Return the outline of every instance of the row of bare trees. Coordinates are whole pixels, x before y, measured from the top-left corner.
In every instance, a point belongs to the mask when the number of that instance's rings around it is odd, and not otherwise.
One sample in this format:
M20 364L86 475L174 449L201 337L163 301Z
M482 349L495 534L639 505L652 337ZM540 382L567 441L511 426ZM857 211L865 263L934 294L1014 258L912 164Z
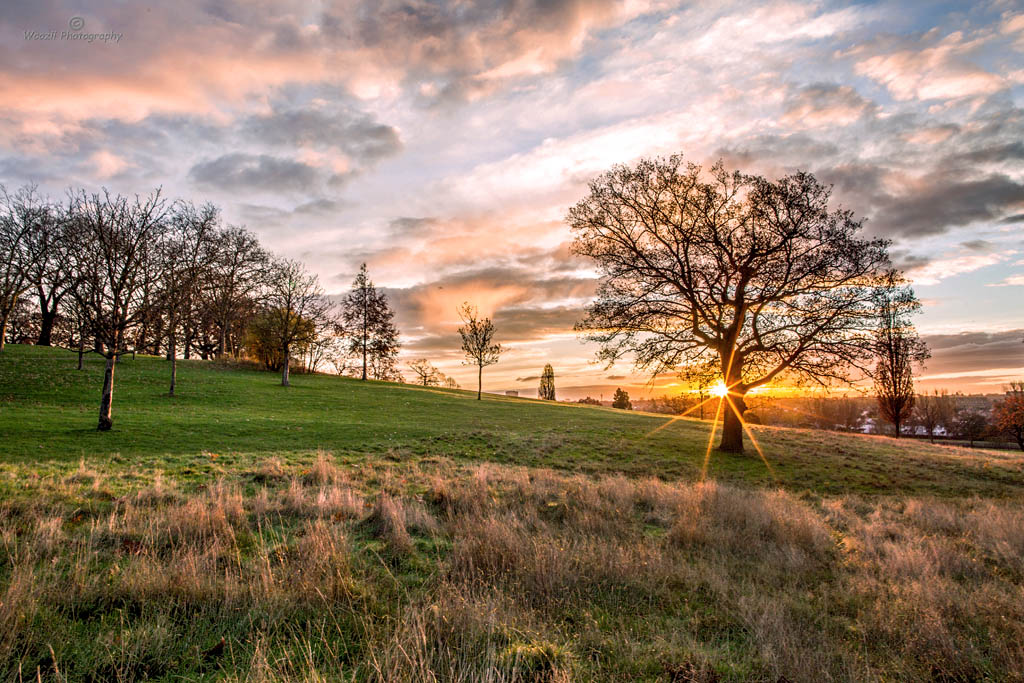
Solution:
M245 228L222 225L217 207L166 199L158 189L145 197L71 191L61 203L48 200L30 186L11 193L0 186L0 353L8 340L77 349L79 369L85 353L99 354L106 359L98 429L111 429L114 380L118 358L129 352L165 355L169 362L169 394L173 396L177 385L177 358L196 354L205 359L226 356L254 360L281 372L281 383L287 387L293 359L310 371L330 362L338 372L359 373L362 378L400 379L397 368L398 334L386 297L375 289L363 266L350 294L338 307L327 298L316 277L297 262L273 257Z

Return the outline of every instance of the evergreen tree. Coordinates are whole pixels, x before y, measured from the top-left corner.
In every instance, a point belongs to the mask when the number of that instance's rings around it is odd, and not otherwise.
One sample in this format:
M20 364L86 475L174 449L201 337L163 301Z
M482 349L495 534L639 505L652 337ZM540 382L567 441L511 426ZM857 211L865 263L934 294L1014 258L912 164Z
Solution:
M540 399L555 401L555 396L554 373L551 364L546 364L541 375L538 393Z
M632 410L632 405L628 393L620 388L617 388L614 394L613 399L612 407L615 408L627 410Z
M349 335L349 352L361 359L361 379L365 380L371 376L375 379L394 380L401 377L397 367L397 357L400 344L398 337L399 333L393 322L393 313L384 294L377 291L373 283L368 279L367 266L363 263L351 289L343 303L343 315L344 325Z

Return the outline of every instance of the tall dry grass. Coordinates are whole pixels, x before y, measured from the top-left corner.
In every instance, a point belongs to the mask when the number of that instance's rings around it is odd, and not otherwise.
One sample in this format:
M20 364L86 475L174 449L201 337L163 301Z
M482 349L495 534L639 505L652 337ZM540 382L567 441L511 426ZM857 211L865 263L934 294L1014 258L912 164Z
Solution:
M80 468L67 476L35 482L32 494L0 504L0 679L134 680L186 672L186 677L218 675L237 680L526 681L609 680L1021 680L1024 663L1024 507L1019 502L982 500L806 498L781 490L742 489L718 484L589 477L491 465L470 468L342 469L325 453L305 470L269 460L254 471L189 489L156 475L149 486L108 501L95 487L117 475ZM90 497L102 501L89 509L70 503Z

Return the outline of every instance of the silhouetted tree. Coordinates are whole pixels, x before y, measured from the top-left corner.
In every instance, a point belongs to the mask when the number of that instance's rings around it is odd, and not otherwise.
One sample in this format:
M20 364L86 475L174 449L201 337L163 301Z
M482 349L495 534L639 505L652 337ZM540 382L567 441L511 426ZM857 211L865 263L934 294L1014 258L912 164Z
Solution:
M9 321L23 294L33 285L32 272L38 265L39 260L45 256L46 236L54 230L54 217L50 206L38 193L34 186L26 186L12 195L0 184L0 353L4 348Z
M460 385L454 377L448 376L443 377L442 385L447 388L452 389L459 389Z
M392 380L401 376L397 369L397 356L400 346L397 329L393 322L393 315L385 295L377 291L369 277L365 262L354 280L351 290L343 301L343 314L345 327L350 335L350 352L361 357L361 379L365 380L372 375L375 379Z
M458 329L462 339L462 349L466 355L466 364L476 365L478 369L478 401L482 395L482 371L484 367L497 363L503 350L500 344L492 342L495 331L491 318L480 318L477 308L466 302L457 310L463 323Z
M872 374L880 415L894 426L896 438L900 438L902 427L912 415L916 395L913 384L913 366L922 363L930 356L926 346L920 339L910 320L910 316L921 308L912 290L895 270L886 273L883 286L878 289L875 297L877 309L878 323L875 333L874 350L877 360Z
M435 386L440 384L442 377L436 368L426 359L422 358L410 362L409 367L417 379L417 382L423 386Z
M600 400L599 400L588 396L584 398L578 399L577 403L581 404L601 406L602 405Z
M699 419L704 420L706 402L710 396L710 388L721 378L719 365L714 358L699 363L687 364L680 372L680 378L687 382L691 388L695 388L698 396L697 409L699 413Z
M1024 450L1024 381L1016 381L1010 383L1004 399L995 405L993 413L994 425L997 430L1012 437L1023 452Z
M953 400L946 390L935 390L931 393L924 393L917 397L914 409L914 415L916 422L924 428L930 441L934 442L935 431L942 426L949 433L955 411Z
M556 400L555 394L554 373L553 368L550 364L546 364L542 372L538 393L539 398L543 400Z
M873 302L877 278L888 266L887 241L860 239L861 224L848 210L829 211L830 189L802 171L773 182L761 177L729 173L717 164L708 176L677 154L667 159L643 160L634 167L617 166L591 183L589 195L569 210L567 220L575 234L574 253L594 258L603 276L596 299L576 328L601 345L600 358L610 363L630 355L637 367L655 373L716 360L729 392L720 448L727 451L743 451L742 422L746 393L787 373L823 384L848 379L850 365L867 371L873 346Z
M73 215L69 207L53 205L50 208L52 219L41 223L37 241L39 256L32 265L29 272L31 281L36 293L40 318L39 333L35 344L43 346L52 346L54 328L61 310L61 305L67 295L77 285L73 268L73 255L70 251L73 240L71 236Z
M977 411L968 409L959 412L955 420L955 433L961 438L968 439L971 447L973 447L975 441L983 437L989 428L989 423L987 417L983 414Z
M617 388L613 396L612 408L615 408L627 410L632 410L632 405L628 393L620 388Z
M106 363L98 426L100 432L112 428L112 405L115 367L118 357L129 350L130 333L151 313L158 302L145 294L155 288L161 247L167 231L167 206L158 189L145 198L136 197L132 200L119 195L79 193L73 197L73 246L78 283L73 294L86 322L85 326L95 338L94 349L106 358Z

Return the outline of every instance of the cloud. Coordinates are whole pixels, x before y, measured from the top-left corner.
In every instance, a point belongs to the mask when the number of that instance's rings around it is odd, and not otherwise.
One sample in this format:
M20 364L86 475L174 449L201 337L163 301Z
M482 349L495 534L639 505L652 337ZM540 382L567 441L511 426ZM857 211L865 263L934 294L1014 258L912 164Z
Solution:
M301 146L337 149L362 163L373 163L397 153L403 147L399 131L394 127L379 123L371 115L347 109L332 113L311 109L295 109L271 114L250 117L243 122L240 128L243 136L262 143L290 148Z
M966 253L939 259L929 260L922 265L907 269L907 275L918 285L934 285L948 278L972 272L1004 262L1009 257L1005 254L993 253Z
M932 39L931 32L916 41L906 39L904 48L867 56L872 47L863 47L854 51L859 57L854 70L859 74L873 79L886 86L897 100L944 100L977 96L987 96L1005 89L1008 85L1005 79L969 61L971 54L983 46L985 38L967 38L960 30L947 35L930 48L921 45Z
M1024 363L1024 329L1014 329L999 332L969 331L953 334L923 335L922 338L932 352L932 357L926 362L926 371L920 380L954 379L965 376L1003 375L1005 369L1022 368Z
M1024 205L1024 184L1004 174L991 174L976 178L964 178L959 168L955 170L933 172L917 178L907 178L901 193L879 197L873 209L871 229L880 234L922 236L941 233L952 227L966 226L979 221L991 221L1000 219L1007 213Z
M1024 274L1019 275L1012 275L997 283L991 283L987 286L994 287L1019 286L1024 286Z
M321 20L322 32L332 40L351 42L378 63L401 73L402 79L428 102L461 102L474 100L494 91L497 84L503 81L551 72L564 60L577 54L592 31L624 21L645 11L644 3L619 3L612 0L501 0L483 3L435 2L410 2L406 0L364 0L353 7L347 3L337 3L325 12Z
M818 83L802 87L790 95L785 102L782 122L788 125L810 128L826 126L846 126L877 110L877 105L864 98L850 86L824 83Z
M318 182L319 175L316 169L303 163L262 154L256 155L236 152L227 154L211 160L198 163L191 168L188 174L190 180L202 187L231 191L253 192L258 191L299 191L308 190Z

